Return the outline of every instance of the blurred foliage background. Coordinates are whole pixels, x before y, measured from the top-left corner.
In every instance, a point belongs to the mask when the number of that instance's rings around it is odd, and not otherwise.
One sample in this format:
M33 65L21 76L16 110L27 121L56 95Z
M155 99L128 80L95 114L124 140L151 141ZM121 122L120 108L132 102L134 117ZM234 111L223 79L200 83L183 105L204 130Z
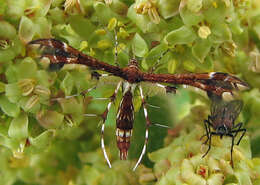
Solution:
M0 0L0 151L0 185L39 185L52 184L59 185L136 184L260 184L259 176L260 134L260 52L260 1L255 0L105 0ZM244 108L237 121L243 122L248 132L239 147L234 148L235 169L230 168L230 138L213 140L213 148L206 158L201 158L206 148L199 139L204 134L203 121L210 112L210 103L205 93L195 88L184 88L180 86L176 95L166 94L151 84L143 84L148 103L161 108L149 107L148 114L152 122L170 126L172 130L155 126L151 126L147 154L135 172L131 171L140 154L144 141L145 120L138 91L135 95L135 112L134 132L129 153L129 161L119 161L115 135L115 117L122 94L119 94L109 113L105 130L105 143L113 168L109 169L103 156L100 145L100 117L88 117L83 114L101 114L106 108L108 101L96 99L111 97L118 78L110 77L99 80L91 79L90 70L84 66L66 65L59 72L48 71L49 60L40 59L34 49L26 45L32 40L42 38L55 38L63 41L84 53L114 65L115 39L115 30L117 30L119 45L118 63L122 67L126 66L130 57L129 51L132 49L140 64L141 70L148 71L165 52L169 50L156 66L155 73L178 73L219 71L233 74L244 80L250 85L250 89L236 94L235 97L244 101ZM77 94L97 84L97 88L86 95L65 99L69 95Z

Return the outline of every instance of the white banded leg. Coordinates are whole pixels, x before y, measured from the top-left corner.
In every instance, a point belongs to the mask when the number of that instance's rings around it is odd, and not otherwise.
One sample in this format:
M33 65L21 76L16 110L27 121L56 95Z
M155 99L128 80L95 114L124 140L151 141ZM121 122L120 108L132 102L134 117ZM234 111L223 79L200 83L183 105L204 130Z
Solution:
M65 99L68 99L74 97L81 96L79 95L85 96L85 94L86 94L95 89L96 89L97 85L96 85L93 87L83 91L78 94L71 95L67 96L65 96ZM103 77L107 77L111 74L99 74L98 72L99 77L98 75L98 78ZM108 98L95 98L93 99L105 100Z
M160 61L165 55L169 50L168 48L166 51L162 53L156 62L149 70L150 73L153 73L160 62Z
M177 88L173 86L169 86L163 85L159 83L156 83L157 86L165 89L166 91L166 93L175 93L176 95L176 92Z
M110 74L101 74L95 71L91 73L91 78L94 78L98 80L101 78L99 77L106 77L112 75Z
M121 84L122 86L122 81L120 81L117 85L117 86L112 96L111 95L111 100L108 104L106 110L103 112L102 117L103 121L102 119L101 134L101 147L105 158L108 164L109 168L111 168L112 167L107 154L105 149L104 138L105 120L106 122L108 112L110 109L113 102L114 101L119 89L120 89Z
M68 98L76 97L82 95L83 95L83 96L91 91L97 87L95 86L93 87L83 91L78 94L71 95L69 96L65 96L65 99L70 99Z
M52 98L51 101L56 101L62 99L66 98L64 99L67 99L75 97L82 95L83 95L83 96L91 91L97 87L95 86L93 87L88 89L81 92L81 93L68 96L66 96L63 98L58 97L59 98Z
M147 113L146 103L144 98L143 91L141 86L140 84L139 88L142 101L143 108L144 110L144 114L146 121L145 139L143 148L140 156L136 164L133 169L133 171L135 171L137 167L140 163L146 151L146 148L148 143L149 131L149 127L151 124L151 123L148 117L148 111Z

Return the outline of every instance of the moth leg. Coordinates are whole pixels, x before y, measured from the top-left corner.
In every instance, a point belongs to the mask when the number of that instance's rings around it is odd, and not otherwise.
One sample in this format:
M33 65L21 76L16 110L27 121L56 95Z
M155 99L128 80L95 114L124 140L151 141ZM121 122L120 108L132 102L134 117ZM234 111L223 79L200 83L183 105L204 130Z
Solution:
M111 100L108 104L106 109L101 116L102 118L101 135L101 147L105 158L108 164L109 168L111 168L112 167L109 159L107 155L107 153L105 149L104 138L105 120L106 122L108 111L110 110L112 103L113 102L114 102L116 96L121 85L122 85L122 81L120 81L117 85L117 86L113 94L110 98L111 98Z
M167 52L168 54L169 49L168 49L164 52L163 52L154 65L151 67L150 68L148 71L149 73L153 73L155 71L159 64L161 60L166 54Z
M92 87L88 89L83 91L78 94L71 95L63 97L51 98L50 101L56 101L62 99L67 99L79 96L81 96L79 95L86 96L84 95L88 93L97 87L95 86L93 87Z
M165 89L166 91L166 93L172 93L176 94L177 87L172 86L168 86L160 84L161 83L156 83L157 86Z
M68 98L77 97L75 96L80 96L80 95L84 97L85 97L85 93L86 94L95 89L96 89L97 85L96 85L93 87L88 89L81 92L80 93L64 97L67 99ZM106 77L110 75L111 74L101 74L95 71L94 70L91 74L91 78L93 79L94 78L98 80L101 78L99 77ZM97 99L108 99L106 98L94 98Z
M101 74L96 71L93 71L91 74L91 78L94 79L99 80L101 76L102 77L105 77L112 76L112 74Z
M64 97L67 99L74 97L80 96L80 95L84 97L85 97L85 95L95 89L96 89L96 86L95 86L93 87L92 87L77 94L66 96Z
M133 169L134 172L135 170L140 163L146 151L146 148L148 143L149 133L149 128L151 124L151 123L149 119L147 110L146 106L146 102L144 98L143 91L141 86L140 84L139 88L142 101L143 108L144 112L144 114L146 121L145 139L144 145L140 156L138 160Z

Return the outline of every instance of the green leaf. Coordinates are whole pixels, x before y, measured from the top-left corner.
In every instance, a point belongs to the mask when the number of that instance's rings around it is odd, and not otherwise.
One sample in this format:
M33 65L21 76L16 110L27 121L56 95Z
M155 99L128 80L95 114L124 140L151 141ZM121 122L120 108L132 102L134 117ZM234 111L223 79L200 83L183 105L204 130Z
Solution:
M207 1L206 3L208 3L208 7L207 8L203 13L206 20L206 21L212 25L225 22L225 18L226 16L230 16L228 12L226 12L230 9L226 8L226 4L225 6L224 3L219 2L217 3L216 1L216 7L213 6L213 2ZM205 4L205 2L203 3Z
M136 25L143 33L152 32L158 32L159 30L159 25L152 22L147 15L141 15L136 13L135 8L135 4L134 4L130 6L128 10L127 16L132 22L136 24ZM162 21L161 19L160 23Z
M211 28L212 34L209 36L213 43L221 43L225 41L230 41L232 38L232 34L228 26L224 23L217 23L213 25L212 26Z
M9 116L14 117L18 116L20 112L20 109L18 105L14 103L12 103L8 100L6 96L2 95L0 97L0 106L3 112Z
M192 53L197 60L202 63L203 63L205 58L208 54L210 50L212 44L211 43L208 39L200 39L196 41L195 45L193 45L192 49Z
M69 22L72 29L79 35L85 39L88 40L95 30L95 28L93 24L87 19L82 16L76 15L77 16L72 16L69 18Z
M66 98L58 100L62 108L64 114L81 114L84 107L83 107L82 103L78 102L75 98L69 98L67 99Z
M197 36L196 35L192 29L191 27L183 26L182 27L176 30L174 30L168 33L164 38L164 42L171 45L182 44L187 44L191 43L195 40Z
M52 130L49 130L45 131L36 137L30 140L30 143L38 149L40 150L45 149L50 142L54 134L54 131Z
M21 113L19 116L13 119L9 127L8 134L11 138L14 138L19 140L24 139L28 137L28 118L26 114L25 113Z
M19 30L18 33L20 40L21 40L25 43L27 43L32 40L33 37L35 33L34 24L30 19L25 16L22 16L19 26Z
M15 53L12 48L7 48L9 49L1 50L0 51L0 63L3 63L7 61L10 61L15 58L16 54L15 56Z
M201 13L193 13L186 7L188 6L180 6L180 15L182 19L184 24L188 26L197 25L198 25L198 23L203 21L204 17L205 16Z
M17 68L13 65L9 65L5 72L5 76L6 76L8 82L11 83L17 82ZM1 57L1 52L0 55Z
M157 46L151 49L145 58L145 62L149 67L156 63L157 60L161 57L163 53L167 51L168 48L166 44L164 43L162 43Z
M241 169L239 170L234 173L237 179L239 184L252 184L252 182L250 178L250 169L246 168L245 169ZM247 166L242 166L245 167Z
M85 180L86 184L91 184L95 185L100 184L102 178L102 174L96 169L89 166L85 165L82 172L84 175Z
M23 111L29 112L27 111L34 112L34 113L39 110L40 106L39 101L39 97L38 95L34 95L30 97L25 97L21 99L21 102L18 102L22 105L20 106L25 110Z
M160 15L164 18L167 19L172 17L176 15L177 13L178 15L179 7L180 0L168 1L170 0L158 0L157 5L157 6L159 10Z
M49 10L49 12L48 12L50 16L49 19L51 19L54 24L61 24L65 21L65 17L63 11L57 7L54 8Z
M29 57L28 57L23 60L23 61L18 64L17 69L17 75L18 79L29 78L36 78L37 70L37 66L33 59ZM28 70L29 69L31 70Z
M196 66L200 67L202 69L206 72L209 72L213 70L214 64L213 66L214 62L211 56L206 56L206 58L205 58L203 63L197 62L197 61L195 62Z
M4 0L0 0L1 7L0 8L0 15L3 15L4 14L7 7L7 2ZM0 30L0 32L1 32L1 31Z
M188 10L190 10L192 12L199 12L202 7L202 0L188 0L187 5Z
M24 13L26 6L26 1L22 0L17 0L15 1L6 1L8 2L8 6L6 14L8 18L14 21L18 21L24 14Z
M19 146L19 142L17 140L13 139L11 139L7 136L0 135L0 145L3 146L4 146L12 150L16 150Z
M39 16L43 17L46 16L46 15L48 12L53 1L54 0L43 0L39 1L36 1L34 2L38 4L35 4L36 7L41 7L39 8L38 8L36 14L37 12L37 17L41 17Z
M67 73L66 71L66 75L64 79L60 85L60 88L64 91L65 95L70 95L72 90L74 86L74 83L73 78L68 71Z
M137 33L136 33L132 41L132 49L134 53L134 55L140 57L144 57L148 52L148 47L144 39Z
M119 16L114 12L105 4L101 2L96 1L93 6L95 10L96 14L96 15L98 18L99 22L104 23L102 24L107 24L111 18L118 18Z
M34 26L35 34L39 35L40 38L47 38L52 37L51 32L51 27L50 23L46 17L40 17L36 19L34 19Z
M2 82L0 82L0 93L5 92L5 90L6 84Z
M194 61L189 60L185 60L185 62L184 60L182 64L184 69L191 72L194 72L196 68L196 65L192 62Z
M42 85L46 87L50 87L53 83L56 78L56 73L50 74L44 70L38 70L36 76L37 74L37 80L38 84Z
M150 160L154 161L152 162L157 162L161 160L166 159L169 155L170 153L171 155L172 151L171 147L167 147L163 148L148 154Z
M9 39L13 39L16 35L16 30L14 26L9 23L5 21L0 21L0 38L3 39L1 38Z
M17 83L9 83L11 84L7 84L5 90L6 97L7 97L9 101L13 103L17 103L18 101L22 96L22 92Z
M177 65L177 61L174 59L172 59L168 61L168 73L173 74L175 72Z
M36 117L41 126L42 126L47 129L56 128L60 127L63 121L64 117L65 116L55 111L50 111L46 110L48 111L41 111L37 113Z

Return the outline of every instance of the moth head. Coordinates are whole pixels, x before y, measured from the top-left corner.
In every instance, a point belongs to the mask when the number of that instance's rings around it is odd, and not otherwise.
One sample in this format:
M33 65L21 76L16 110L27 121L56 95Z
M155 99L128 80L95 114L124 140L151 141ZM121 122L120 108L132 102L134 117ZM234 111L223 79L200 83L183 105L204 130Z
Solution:
M140 67L138 66L138 62L135 58L131 58L133 59L130 59L128 66L131 67Z

